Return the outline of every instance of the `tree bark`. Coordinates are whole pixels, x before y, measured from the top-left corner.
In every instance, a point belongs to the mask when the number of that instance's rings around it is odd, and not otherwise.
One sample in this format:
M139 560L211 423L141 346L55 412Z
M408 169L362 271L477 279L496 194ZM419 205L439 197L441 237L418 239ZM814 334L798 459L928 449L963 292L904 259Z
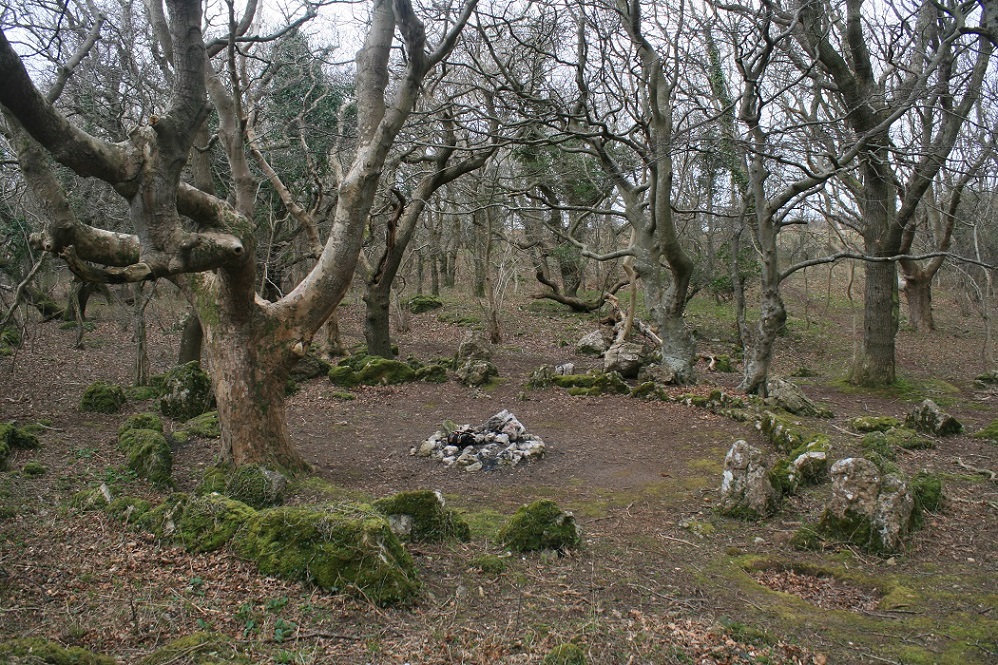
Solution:
M932 276L910 274L905 274L903 291L908 307L909 323L914 330L921 332L935 330L935 326L932 305Z
M178 365L184 365L190 362L196 362L200 363L202 354L203 332L201 324L195 311L191 311L185 319L181 335L178 357Z

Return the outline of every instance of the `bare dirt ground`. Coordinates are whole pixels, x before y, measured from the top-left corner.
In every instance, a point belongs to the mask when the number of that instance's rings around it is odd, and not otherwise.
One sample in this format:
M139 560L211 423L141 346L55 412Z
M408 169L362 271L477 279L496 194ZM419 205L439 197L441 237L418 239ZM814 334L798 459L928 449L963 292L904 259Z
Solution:
M289 421L293 436L320 478L296 481L290 501L303 503L384 496L400 490L436 488L473 523L471 543L412 546L425 590L413 607L387 609L260 574L229 551L195 556L97 513L79 514L68 507L71 494L106 481L127 494L159 499L164 495L128 474L115 444L118 424L129 414L156 408L153 402L129 402L120 415L81 413L77 406L84 387L97 378L128 385L133 354L127 315L117 306L94 305L85 351L71 349L75 333L51 323L34 326L17 356L0 360L0 421L48 422L40 451L15 451L0 479L0 640L35 635L135 662L170 641L202 630L223 633L212 661L181 650L171 663L216 662L240 656L253 663L540 663L555 645L574 641L594 663L998 663L998 486L985 472L998 469L998 446L964 435L946 438L933 450L903 452L899 464L910 473L925 469L942 474L946 503L899 555L885 560L835 543L823 552L795 552L786 544L794 529L818 516L827 484L791 498L778 516L758 524L720 518L712 511L725 452L737 438L771 450L754 428L687 405L622 397L576 398L556 389L525 390L526 377L540 365L573 360L584 371L593 361L573 356L573 342L594 326L593 318L527 308L527 301L509 308L503 342L494 352L502 381L487 390L470 389L456 382L357 389L349 402L325 379L311 380L290 398ZM902 415L926 396L935 399L974 432L998 416L998 395L974 387L984 343L979 324L954 301L936 296L941 329L924 335L904 330L898 340L903 387L895 391L856 391L839 383L851 354L855 310L826 302L808 302L797 292L788 337L781 341L774 373L786 376L805 366L817 376L794 380L836 413L832 420L807 422L831 436L835 459L857 452L859 440L846 426L854 415ZM507 408L550 447L545 459L513 469L472 475L408 454L446 420L477 424ZM564 557L547 554L508 556L490 538L497 523L522 503L548 497L577 514L586 546ZM443 322L435 312L412 317L412 330L399 338L402 354L426 359L452 355L466 329ZM149 330L154 371L168 370L176 357L179 304L155 305ZM196 440L174 449L176 489L188 492L214 457L214 442ZM730 326L709 307L691 312L704 351L732 353ZM736 386L738 375L707 372L702 366L697 392ZM342 324L347 341L359 341L361 308L355 303L343 309ZM486 575L471 563L484 552L505 557L505 571ZM33 459L48 469L38 477L20 472ZM474 306L454 301L445 309L475 313Z

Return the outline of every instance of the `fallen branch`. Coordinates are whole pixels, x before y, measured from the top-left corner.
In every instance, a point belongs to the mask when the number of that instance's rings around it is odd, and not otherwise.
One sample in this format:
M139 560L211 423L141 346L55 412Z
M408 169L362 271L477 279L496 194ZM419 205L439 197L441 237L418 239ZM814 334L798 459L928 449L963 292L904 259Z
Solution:
M989 480L994 481L998 481L998 473L992 470L983 468L976 467L966 464L961 458L957 458L956 463L959 467L969 471L987 476L989 476Z

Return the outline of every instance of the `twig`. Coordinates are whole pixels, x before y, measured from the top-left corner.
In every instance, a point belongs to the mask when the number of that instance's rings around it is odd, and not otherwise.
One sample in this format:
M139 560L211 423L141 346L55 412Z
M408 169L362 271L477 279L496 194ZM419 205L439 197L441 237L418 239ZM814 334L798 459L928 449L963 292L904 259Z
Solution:
M365 638L357 636L349 635L341 633L334 633L319 631L314 631L307 633L287 637L279 640L275 638L270 638L263 641L267 643L276 643L298 641L312 639L334 639L348 641L359 641Z

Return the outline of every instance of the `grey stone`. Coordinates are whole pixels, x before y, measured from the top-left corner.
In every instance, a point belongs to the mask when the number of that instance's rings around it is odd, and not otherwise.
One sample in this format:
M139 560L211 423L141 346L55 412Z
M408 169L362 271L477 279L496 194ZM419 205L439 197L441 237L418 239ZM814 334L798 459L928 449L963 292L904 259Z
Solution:
M845 458L834 463L829 472L832 484L832 493L827 508L834 516L843 517L849 512L867 516L874 516L881 485L881 473L874 463L863 458Z
M734 443L725 458L719 510L724 515L756 519L770 515L778 508L780 493L770 479L770 468L764 458L763 453L742 439Z
M494 377L498 375L498 370L494 364L488 360L470 359L463 363L458 369L456 373L460 381L466 385L474 387L483 385L487 383Z
M585 335L576 343L575 350L576 354L580 355L595 356L597 357L602 356L609 346L608 341L601 330L595 330Z
M942 411L940 407L931 400L927 399L906 416L906 425L919 431L940 436L945 436L959 433L963 431L963 425L952 416Z
M491 347L488 342L480 332L476 331L469 331L465 336L459 346L457 357L458 365L463 364L468 361L490 361L492 357Z
M616 343L610 346L604 354L604 373L616 372L625 378L637 378L639 372L645 361L645 354L643 345L625 341Z
M808 417L818 417L825 418L832 417L832 412L828 409L815 403L807 397L799 387L787 380L777 378L768 382L767 387L768 396L767 403L777 406L793 414Z

